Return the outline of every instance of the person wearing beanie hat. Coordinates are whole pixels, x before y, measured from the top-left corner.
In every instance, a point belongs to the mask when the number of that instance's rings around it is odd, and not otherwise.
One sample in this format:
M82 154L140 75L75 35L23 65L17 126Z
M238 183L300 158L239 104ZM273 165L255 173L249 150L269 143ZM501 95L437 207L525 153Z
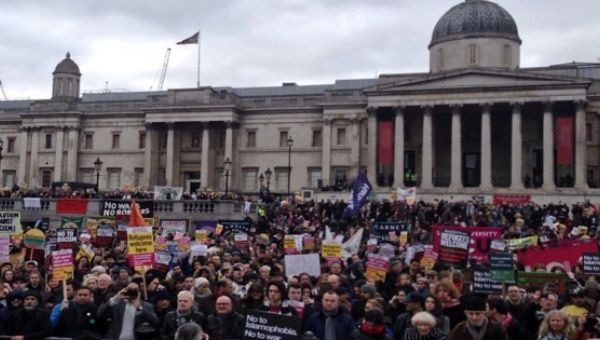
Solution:
M51 335L52 333L52 329L49 321L50 317L49 313L40 307L42 303L42 299L40 293L35 290L30 290L23 293L23 308L14 309L11 314L5 322L5 334L16 336L21 336L25 339L42 339Z
M159 319L161 326L165 318L168 313L174 310L172 306L172 302L173 298L167 289L159 289L154 295L152 299L155 313Z
M408 294L405 299L406 312L399 315L396 319L394 323L394 331L395 339L401 339L407 330L408 329L413 327L412 322L412 317L418 313L424 311L424 305L425 299L423 295L417 292L413 291Z
M484 298L476 295L467 296L465 303L465 310L466 320L458 324L451 332L448 338L450 340L504 340L508 339L507 334L501 326L493 322L489 322L486 316L486 302Z

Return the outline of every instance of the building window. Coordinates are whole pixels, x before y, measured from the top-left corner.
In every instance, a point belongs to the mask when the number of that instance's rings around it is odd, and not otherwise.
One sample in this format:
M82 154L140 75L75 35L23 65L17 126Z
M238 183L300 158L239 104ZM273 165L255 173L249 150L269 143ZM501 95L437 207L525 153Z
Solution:
M90 150L88 149L93 149L93 133L86 133L85 136L85 141L84 143L85 149Z
M469 65L476 65L477 63L477 46L474 44L470 44L468 48L468 61Z
M322 137L322 130L318 129L319 130L316 129L312 131L312 147L322 147L323 142Z
M309 187L316 188L320 188L323 186L322 179L322 172L321 168L308 168L308 173Z
M287 129L286 131L280 131L279 143L279 147L287 147L288 133Z
M112 136L112 149L119 149L120 147L120 134L118 133L113 133Z
M144 131L140 131L138 135L138 148L141 149L145 149L146 145L146 132Z
M3 173L3 186L6 188L12 188L15 184L16 171L14 170L4 170Z
M243 186L245 191L256 191L257 189L257 179L258 169L256 168L245 168L247 169L243 169L243 176L244 182Z
M593 141L592 130L592 123L586 123L586 130L585 134L586 138L586 141L590 142Z
M511 54L511 47L508 45L504 45L503 48L502 57L502 61L503 65L507 67L510 66L512 57Z
M80 181L86 183L95 183L95 170L90 168L86 168L84 169L80 169Z
M276 168L275 171L275 188L277 191L284 192L287 190L288 176L288 168L286 167L284 168Z
M256 131L254 130L250 131L247 131L247 135L246 148L255 148L256 146Z
M346 145L346 129L344 128L338 128L337 131L337 145Z
M51 187L52 179L52 173L53 173L52 169L42 169L41 172L42 186L43 188L47 188Z
M347 171L348 169L344 167L339 167L333 169L335 184L335 185L340 186L344 186L348 184L347 181Z
M8 138L7 149L7 153L14 153L15 151L15 137L10 137Z
M51 134L45 134L45 149L51 149L52 147L52 140L53 135Z
M144 183L144 169L142 168L135 168L134 186L137 187L139 187L143 185Z
M444 54L443 49L438 49L437 51L436 66L437 70L441 70L444 69Z
M110 168L108 169L107 170L108 177L107 184L107 188L110 189L119 189L120 187L121 171L121 169L117 168Z
M191 148L195 148L196 149L200 148L200 133L198 132L192 132L191 137L191 142L190 144Z

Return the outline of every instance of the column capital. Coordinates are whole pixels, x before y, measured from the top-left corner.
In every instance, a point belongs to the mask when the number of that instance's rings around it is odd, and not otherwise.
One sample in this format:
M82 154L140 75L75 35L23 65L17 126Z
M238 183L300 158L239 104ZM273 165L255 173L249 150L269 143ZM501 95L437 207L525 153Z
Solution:
M480 108L483 113L490 113L492 108L494 104L495 103L489 102L481 102L483 103L479 103Z
M31 127L27 126L28 127L22 126L18 128L18 131L21 132L29 132L31 129Z
M402 115L406 109L406 105L402 104L392 107L396 115Z
M224 121L224 124L226 128L232 128L233 126L233 122L231 121Z
M175 125L175 123L173 122L168 122L164 124L166 125L168 129L173 129Z
M361 122L359 121L363 120L359 117L357 116L353 117L350 120L350 122L354 124L359 123Z
M588 102L587 100L579 100L575 101L577 111L581 111L585 110L586 107Z
M550 112L552 113L555 103L554 101L547 100L542 102L544 112Z
M322 122L324 125L328 125L332 123L333 121L333 119L329 117L324 117L322 120Z
M153 123L149 122L145 122L144 125L144 126L146 130L150 130L150 129L154 128L154 127Z
M460 114L463 105L461 104L455 104L451 105L452 114Z
M370 106L366 108L366 110L369 116L370 115L375 115L377 112L379 108L378 107Z
M432 114L433 112L433 110L434 106L432 105L422 105L421 107L423 110L424 114Z
M510 103L512 110L512 112L515 113L521 113L522 108L523 104L523 102L512 102Z

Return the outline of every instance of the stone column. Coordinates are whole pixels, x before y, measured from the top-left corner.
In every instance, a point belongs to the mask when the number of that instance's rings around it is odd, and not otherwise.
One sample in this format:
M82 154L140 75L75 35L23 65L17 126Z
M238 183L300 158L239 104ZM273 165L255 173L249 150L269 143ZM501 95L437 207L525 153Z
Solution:
M586 172L586 154L587 150L585 131L585 125L586 113L585 111L586 101L579 101L576 103L575 122L575 188L580 189L586 189L588 188Z
M67 181L76 181L77 179L78 160L79 138L79 127L71 127L69 131L68 140L67 166Z
M553 114L553 103L551 102L544 103L543 124L543 186L544 190L553 190L556 188L555 184L554 163L555 165L554 156L554 137Z
M404 114L405 106L399 106L395 107L394 150L394 182L393 186L397 188L400 187L404 187L404 151L405 147L404 134Z
M480 190L492 190L492 180L491 157L492 153L491 132L491 106L488 104L484 104L480 106L482 111L481 126L481 161L480 184Z
M28 145L28 128L21 128L19 137L20 149L19 161L17 177L16 182L19 185L24 184L29 182L26 171L28 161L27 157Z
M174 129L174 123L168 123L167 126L168 130L167 135L166 163L166 182L167 186L172 186L174 179L174 167L175 145L174 140L175 136Z
M512 103L512 120L511 143L511 183L510 190L519 190L523 189L522 174L522 139L521 116L522 105L518 103Z
M451 132L451 167L450 190L460 190L462 187L462 157L461 134L461 105L452 105Z
M29 176L30 182L29 180L30 188L38 188L39 186L38 176L39 168L39 144L40 128L33 128L32 140L30 160Z
M424 106L423 120L422 137L423 138L422 145L422 162L421 177L420 188L427 189L433 188L432 175L433 153L432 117L433 111L433 106Z
M360 130L360 124L361 120L357 116L351 120L352 125L351 126L351 137L350 144L351 142L350 164L351 178L357 175L360 169L360 145L361 141Z
M58 127L57 131L55 149L55 164L53 180L56 182L62 181L62 175L63 155L64 133L64 127Z
M377 187L377 180L376 182L377 174L377 108L373 107L367 108L368 114L368 143L367 176L369 181L373 187L373 188Z
M157 162L153 160L153 153L158 153L158 149L153 150L153 146L154 130L152 124L148 123L145 126L146 140L145 138L144 161L144 171L146 172L144 178L144 184L143 184L146 188L151 189L151 185L157 183L153 180L154 174L155 176Z
M201 178L200 176L201 183L200 185L203 191L209 186L209 180L208 182L209 176L209 127L208 123L204 123L202 130L202 140L201 163Z
M324 119L323 122L322 145L322 183L324 187L331 184L330 172L331 174L331 139L332 121L328 119Z
M234 176L237 166L233 158L233 132L232 128L233 124L232 122L225 122L225 141L224 160L228 159L232 162L231 164L231 168L229 172L228 185L230 191L233 191L235 187L234 182L235 184L235 178ZM224 177L224 171L223 174Z

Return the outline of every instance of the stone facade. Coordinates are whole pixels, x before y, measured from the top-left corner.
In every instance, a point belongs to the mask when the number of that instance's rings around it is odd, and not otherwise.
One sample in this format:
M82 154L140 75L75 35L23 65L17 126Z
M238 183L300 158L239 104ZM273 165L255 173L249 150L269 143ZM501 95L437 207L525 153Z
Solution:
M348 184L359 171L365 171L377 191L384 192L416 183L422 193L433 195L472 194L503 192L531 192L542 195L599 195L600 170L600 64L577 63L533 68L519 68L520 44L515 28L508 36L494 32L471 32L461 37L437 35L430 47L430 72L407 74L387 74L375 79L337 80L332 84L308 86L285 84L279 87L259 87L253 88L207 87L151 92L79 94L80 75L78 66L67 56L54 71L53 98L46 100L0 102L0 137L5 142L0 167L1 183L6 187L15 183L34 188L49 186L52 182L75 181L95 183L97 172L93 163L100 158L99 186L102 191L125 186L151 188L155 185L183 186L186 191L201 189L223 190L227 181L228 189L248 193L258 193L260 175L271 169L270 190L287 193L289 161L291 165L290 191ZM571 162L557 164L557 140L571 145ZM557 137L559 116L568 120L566 139ZM232 164L228 177L223 169L226 159ZM472 20L490 20L484 13ZM465 6L474 4L481 0L470 0ZM294 144L290 147L286 141L291 137ZM466 20L455 15L452 20Z

